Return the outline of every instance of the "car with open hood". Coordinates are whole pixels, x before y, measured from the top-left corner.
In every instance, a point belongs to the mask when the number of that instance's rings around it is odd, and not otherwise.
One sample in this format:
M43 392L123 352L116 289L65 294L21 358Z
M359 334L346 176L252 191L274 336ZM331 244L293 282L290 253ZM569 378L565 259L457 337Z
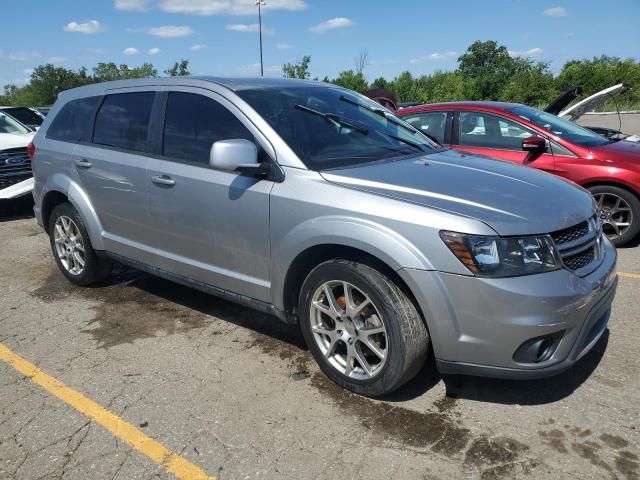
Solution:
M598 206L598 215L603 222L605 232L615 245L622 246L631 243L640 231L640 144L626 141L607 138L561 117L534 108L519 104L499 102L473 102L469 101L423 105L400 110L397 114L415 127L439 142L455 150L478 154L536 168L570 180L587 189L593 194Z
M597 206L588 192L556 176L510 163L445 149L376 103L356 93L331 84L289 79L200 77L144 79L89 85L61 93L35 137L32 145L36 219L49 235L53 259L70 282L86 286L108 277L113 260L268 313L300 331L323 372L341 386L367 396L385 395L414 377L431 357L442 372L513 378L547 377L571 367L596 344L607 328L616 286L616 251L603 232Z

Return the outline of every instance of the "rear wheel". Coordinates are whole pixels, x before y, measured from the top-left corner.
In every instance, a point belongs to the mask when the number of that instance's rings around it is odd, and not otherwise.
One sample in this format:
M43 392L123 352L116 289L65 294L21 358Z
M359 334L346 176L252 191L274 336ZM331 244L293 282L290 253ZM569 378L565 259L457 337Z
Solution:
M622 246L630 242L640 231L640 200L635 195L628 191L619 187L604 185L600 185L589 188L598 206L598 214L603 223L603 228L604 232L615 246Z
M320 264L307 277L302 287L299 304L301 329L309 349L325 374L338 384L361 395L374 397L388 394L410 380L423 366L427 356L429 339L426 327L412 302L395 283L377 270L362 264L345 260L335 259Z
M82 286L86 286L104 279L110 274L113 265L109 261L98 257L91 245L89 237L82 219L74 207L68 203L61 203L54 208L51 214L49 222L50 230L49 234L51 247L56 263L65 277L73 283Z

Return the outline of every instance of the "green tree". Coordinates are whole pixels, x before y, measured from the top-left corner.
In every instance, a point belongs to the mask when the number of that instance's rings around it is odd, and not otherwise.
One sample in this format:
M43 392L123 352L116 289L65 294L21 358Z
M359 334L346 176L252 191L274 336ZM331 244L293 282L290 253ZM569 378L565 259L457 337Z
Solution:
M157 70L149 63L145 63L137 67L132 68L125 64L119 66L112 62L105 63L101 62L97 66L93 68L93 81L98 82L129 79L140 78L153 77L157 76Z
M545 62L539 62L530 66L530 68L523 69L513 75L501 91L500 95L500 99L504 101L515 102L543 108L558 94L553 75L549 68L549 64Z
M175 62L173 66L163 72L168 75L173 77L178 76L187 76L191 75L191 74L188 68L189 60L187 59L182 59L178 62Z
M54 103L59 92L72 88L92 83L92 79L88 76L85 68L80 68L77 72L72 70L61 67L56 67L51 64L36 66L31 75L30 83L17 92L18 96L22 95L24 98L16 100L16 103L31 105L50 105Z
M369 88L368 84L362 73L351 70L347 70L339 73L338 77L332 80L331 83L353 90L357 92L361 93L365 91Z
M311 60L311 55L305 55L302 59L297 61L294 63L285 63L282 68L284 78L310 79L309 67Z
M458 58L458 69L468 82L467 89L467 94L472 96L474 100L497 100L503 87L513 75L522 69L526 69L529 64L527 60L512 57L505 46L499 45L494 41L476 41L470 45L465 53Z

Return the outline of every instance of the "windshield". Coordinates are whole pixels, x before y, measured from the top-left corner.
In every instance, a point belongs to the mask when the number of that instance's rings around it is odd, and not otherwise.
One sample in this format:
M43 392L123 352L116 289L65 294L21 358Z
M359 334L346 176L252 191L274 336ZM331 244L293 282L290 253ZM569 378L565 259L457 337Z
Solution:
M42 124L43 120L39 115L28 108L22 107L15 107L13 108L4 108L3 111L9 115L16 119L23 124L30 127L38 127Z
M0 133L4 133L21 134L30 133L30 130L11 117L0 112Z
M242 90L237 93L265 119L310 169L315 170L344 167L405 155L435 151L439 146L376 103L350 91L334 87L302 86L283 89L261 88Z
M508 110L512 113L558 136L567 140L572 143L585 147L597 146L609 143L609 141L603 137L572 122L556 116L536 109L524 106L518 106Z

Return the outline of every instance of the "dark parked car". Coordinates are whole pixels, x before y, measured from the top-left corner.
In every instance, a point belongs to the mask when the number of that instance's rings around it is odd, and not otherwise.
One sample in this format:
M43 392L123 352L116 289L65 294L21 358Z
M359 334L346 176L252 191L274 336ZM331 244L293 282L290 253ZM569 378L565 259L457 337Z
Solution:
M409 123L437 141L452 148L531 166L568 179L588 189L596 199L605 231L616 246L628 244L640 231L640 144L631 142L608 139L563 118L520 104L493 102L454 102L419 106L400 110L396 113Z

